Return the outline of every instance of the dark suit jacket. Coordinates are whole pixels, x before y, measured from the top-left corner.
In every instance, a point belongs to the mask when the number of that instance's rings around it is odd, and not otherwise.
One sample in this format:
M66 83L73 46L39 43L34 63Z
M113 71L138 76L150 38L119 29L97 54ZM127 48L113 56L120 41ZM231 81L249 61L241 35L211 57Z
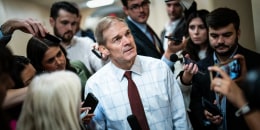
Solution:
M156 47L153 44L149 39L136 25L126 18L126 22L128 25L134 38L137 48L137 54L139 55L148 56L160 59L164 53L162 44L160 40L154 31L148 26L147 27L151 29L151 30L154 34L156 38L159 43L159 48L161 51L161 53L157 51Z
M216 126L210 125L208 127L204 127L203 120L205 120L205 117L203 113L204 109L203 110L202 102L201 98L203 97L207 99L212 103L215 99L215 92L210 90L210 80L209 71L207 70L208 66L210 66L214 65L213 56L211 55L206 58L202 60L197 63L200 71L206 72L206 75L202 75L198 74L194 75L193 79L192 80L191 103L190 104L191 114L193 118L191 118L192 123L195 130L204 130L206 129L213 130L217 128ZM228 130L245 130L249 129L244 120L243 117L236 117L234 113L238 110L227 100L226 107L226 112L227 126ZM260 65L260 61L256 59L260 59L260 54L256 53L245 48L239 45L237 52L237 54L241 54L245 57L247 69L248 71L254 69L258 68Z

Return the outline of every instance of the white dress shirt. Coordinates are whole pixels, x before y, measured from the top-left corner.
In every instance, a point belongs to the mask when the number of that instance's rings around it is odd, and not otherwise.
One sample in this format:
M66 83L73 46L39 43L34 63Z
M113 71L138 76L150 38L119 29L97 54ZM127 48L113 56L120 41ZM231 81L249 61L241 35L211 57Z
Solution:
M192 129L189 119L186 112L183 99L182 94L173 74L170 69L163 61L149 57L141 56L137 56L134 64L131 69L132 73L132 78L136 85L138 89L143 105L145 113L150 129L151 130L188 130ZM125 71L117 67L111 62L110 62L102 68L88 79L85 89L85 94L92 92L99 99L99 103L94 113L93 121L96 125L96 129L103 130L106 128L109 130L131 130L131 129L127 121L127 117L132 114L127 91L128 83L127 79L123 76Z
M92 74L96 72L99 69L105 64L105 61L103 61L96 56L91 50L93 49L93 47L95 44L92 39L91 39L87 37L80 37L74 36L69 45L65 46L65 48L67 52L67 56L71 61L78 60L82 61L90 72Z

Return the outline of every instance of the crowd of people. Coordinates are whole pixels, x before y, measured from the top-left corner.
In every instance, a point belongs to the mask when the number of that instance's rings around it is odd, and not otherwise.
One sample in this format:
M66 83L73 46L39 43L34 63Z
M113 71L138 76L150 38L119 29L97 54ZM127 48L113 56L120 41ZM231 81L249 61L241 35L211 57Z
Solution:
M150 0L121 0L123 10L126 15L125 19L114 16L106 16L99 20L93 35L87 36L77 36L81 16L79 8L75 3L67 1L54 2L50 10L50 24L53 28L53 35L46 29L42 23L32 18L24 19L10 19L1 24L0 35L0 130L26 130L30 129L45 130L63 129L74 130L126 130L130 129L153 130L161 129L166 130L172 129L177 130L222 130L249 129L256 130L260 128L258 121L260 117L259 107L260 101L259 96L260 62L255 60L260 58L260 54L244 47L239 44L239 39L241 34L239 14L235 10L225 7L217 8L210 12L204 9L198 10L196 1L190 2L189 6L181 0L165 0L166 9L169 19L159 37L147 22L150 11ZM7 45L16 29L33 36L27 41L26 56L14 55ZM99 100L96 108L80 106L90 92ZM93 53L96 48L101 53L100 58ZM82 113L87 113L90 109L94 109L94 113L87 114L82 117ZM211 107L205 105L206 100Z

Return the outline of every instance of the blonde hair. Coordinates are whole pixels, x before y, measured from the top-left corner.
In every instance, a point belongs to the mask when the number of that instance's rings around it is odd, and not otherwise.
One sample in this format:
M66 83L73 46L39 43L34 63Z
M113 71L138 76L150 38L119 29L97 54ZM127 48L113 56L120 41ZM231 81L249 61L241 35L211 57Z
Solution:
M79 114L81 94L81 84L80 80L78 76L72 72L66 71L55 71L57 72L47 73L35 77L29 86L29 89L23 105L22 112L17 124L17 130L80 130L80 123Z

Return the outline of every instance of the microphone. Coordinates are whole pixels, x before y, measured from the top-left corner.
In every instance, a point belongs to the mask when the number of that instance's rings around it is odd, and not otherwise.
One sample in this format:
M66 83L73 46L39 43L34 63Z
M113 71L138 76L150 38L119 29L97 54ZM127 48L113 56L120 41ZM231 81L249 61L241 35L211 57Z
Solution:
M127 118L127 120L129 124L132 129L133 130L142 130L140 125L135 115L129 115Z
M170 57L170 61L175 62L179 61L177 60L181 61L182 64L183 60L183 59L178 57L176 54L172 54Z
M174 62L178 61L178 60L182 63L184 59L184 64L188 64L193 63L195 64L195 61L192 60L185 57L181 58L179 58L176 54L172 54L170 57L170 61ZM202 75L205 75L205 73L200 71L199 69L198 72L198 73Z

